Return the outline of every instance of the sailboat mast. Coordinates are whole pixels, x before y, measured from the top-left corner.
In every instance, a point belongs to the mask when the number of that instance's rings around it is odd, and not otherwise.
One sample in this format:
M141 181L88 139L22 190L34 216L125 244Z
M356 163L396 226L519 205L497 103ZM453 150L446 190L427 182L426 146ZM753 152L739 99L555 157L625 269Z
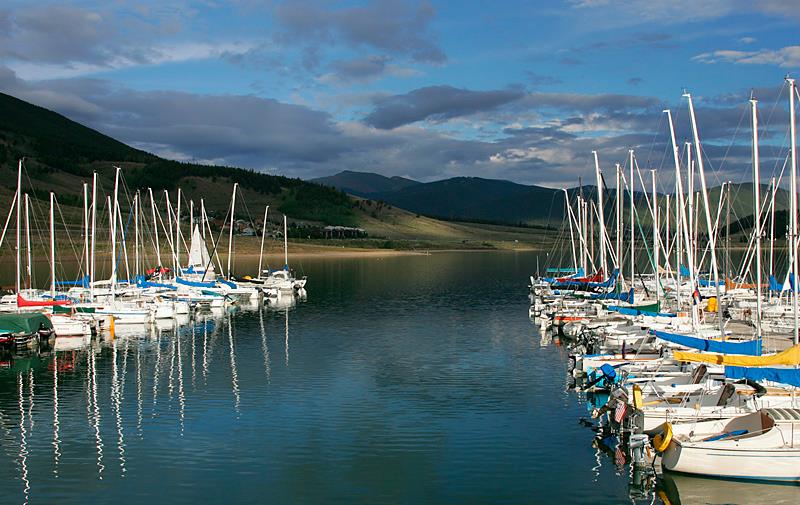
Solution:
M754 221L756 244L756 338L761 338L761 308L762 302L761 297L762 283L761 258L761 213L759 148L758 137L757 100L751 98L750 102L752 107L753 172L754 184Z
M566 215L569 227L570 232L570 236L572 257L572 263L574 271L577 271L577 259L575 246L574 233L571 215L571 208L569 200L569 194L565 188L563 190L565 199Z
M616 258L615 267L619 272L621 277L622 232L622 200L623 196L622 187L622 175L620 163L616 163L615 167L616 171L616 222L615 241L616 239L615 252Z
M91 227L90 247L91 249L89 274L90 278L89 281L90 299L94 301L95 264L96 266L95 251L95 247L96 243L95 238L96 233L97 187L97 171L93 172L92 195L92 204Z
M715 288L717 303L717 313L719 329L721 334L723 333L723 325L721 295L719 283L719 276L716 253L716 236L712 225L711 212L706 181L702 151L692 98L690 94L686 93L688 101L698 168L705 210L705 217L709 241L712 271Z
M684 194L680 164L680 158L671 111L667 109L663 111L667 113L673 151L673 158L675 167L676 187L676 193L678 200L676 207L676 224L683 233L684 241L686 248L687 263L689 264L689 278L692 291L695 285L693 262L692 251L687 220L684 214ZM678 271L678 303L680 307L680 267L681 259L680 252L681 246L680 231L677 238L678 242L677 269ZM692 313L692 319L693 327L696 328L697 322L696 312L693 308Z
M600 250L600 263L604 276L608 274L606 255L605 228L604 205L603 199L604 193L604 188L601 170L599 164L599 160L597 151L592 151L595 167L595 171L597 186L597 208L599 220L599 232L600 238L599 242Z
M797 236L798 229L797 214L797 167L796 144L796 120L795 101L796 85L795 80L791 78L786 78L789 84L790 104L790 140L791 144L790 213L789 254L791 260L790 271L794 277L794 285L792 289L793 317L793 341L794 345L798 345L798 327L800 322L798 315L798 295L797 283L798 279Z
M175 257L176 267L180 269L180 241L181 237L180 228L181 198L182 191L179 186L177 193L177 205L175 227Z
M50 211L50 291L53 298L55 297L56 282L55 275L55 222L54 203L55 195L52 191L49 193Z
M264 218L262 226L262 232L260 248L259 261L258 266L257 277L261 277L263 272L262 267L263 254L264 244L267 228L267 221L269 205L267 205L265 209Z
M288 271L288 236L287 219L284 213L284 258L285 256L284 268Z
M775 207L776 185L776 177L771 177L771 202L770 234L769 269L769 273L772 277L774 274L774 239L775 217ZM772 289L768 290L770 302L772 298Z
M137 190L134 196L134 215L135 253L135 275L139 275L141 271L140 268L139 235L139 212L140 192Z
M201 225L202 237L205 242L206 235L205 222L206 217L206 213L204 204L204 200L202 197L200 200L201 212L200 210L201 216Z
M112 257L111 287L112 301L115 296L115 290L117 278L116 244L116 226L118 211L118 195L119 175L121 170L119 167L115 167L115 179L113 195L111 227Z
M660 254L659 247L659 212L657 200L657 181L656 170L651 170L652 184L653 228L653 249L654 275L656 283L656 298L658 299L660 283L659 280L659 258Z
M160 245L159 238L157 222L156 207L153 194L152 188L148 188L148 192L150 197L151 203L151 209L153 225L153 231L155 239L156 251L158 262L158 266L160 269L163 265L161 255Z
M31 248L30 225L30 214L29 210L30 204L30 199L27 193L25 195L25 215L26 237L26 249L27 263L26 267L27 281L28 290L32 288L32 255Z
M232 195L231 205L230 220L229 239L228 246L227 269L227 275L230 280L231 277L231 273L233 245L233 232L235 220L235 211L236 191L238 187L238 183L234 183Z
M84 266L84 275L89 276L90 249L89 251L89 214L88 191L88 183L84 182L83 184L84 202Z
M21 191L22 171L22 159L20 159L18 163L17 194L16 192L16 283L16 291L18 294L21 290L21 205L22 195Z
M634 190L634 150L630 148L629 152L630 174L630 185L629 189L630 197L630 269L631 275L630 280L631 284L631 288L633 288L635 280L635 213Z
M173 223L172 225L173 212L168 190L165 190L166 208L168 219L168 228L165 232L170 249L172 260L173 270L177 276L180 272L175 253L175 245L173 242Z
M669 253L671 245L671 239L670 235L671 231L670 224L671 209L670 204L670 194L666 192L665 197L665 259L666 269L668 273L670 269L670 262Z

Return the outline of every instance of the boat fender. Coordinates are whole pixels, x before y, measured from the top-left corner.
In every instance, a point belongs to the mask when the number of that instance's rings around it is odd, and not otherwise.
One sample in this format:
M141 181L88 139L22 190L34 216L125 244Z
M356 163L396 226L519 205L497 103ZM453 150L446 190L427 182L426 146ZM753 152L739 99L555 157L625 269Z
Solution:
M673 437L672 427L670 423L667 422L662 425L663 431L657 434L653 439L653 446L655 450L659 453L663 453L668 448Z
M635 409L640 410L643 408L643 395L641 387L638 384L633 386L633 405Z

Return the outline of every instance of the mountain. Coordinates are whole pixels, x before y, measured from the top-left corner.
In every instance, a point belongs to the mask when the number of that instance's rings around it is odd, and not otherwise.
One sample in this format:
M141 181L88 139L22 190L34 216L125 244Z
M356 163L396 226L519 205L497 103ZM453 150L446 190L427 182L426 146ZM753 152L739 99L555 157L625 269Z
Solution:
M224 219L229 206L233 183L238 182L242 198L237 199L237 218L258 220L269 204L271 220L279 221L285 212L293 221L363 227L371 238L362 241L365 246L387 248L508 248L540 246L547 230L446 222L419 215L385 203L346 194L331 186L232 167L202 165L168 160L134 148L49 110L0 92L0 206L0 212L6 213L16 191L17 161L24 156L23 191L31 196L31 221L39 227L47 222L49 191L55 192L65 222L78 234L83 214L83 183L91 181L93 172L97 172L99 181L98 195L102 200L113 189L115 166L122 167L121 205L125 214L129 213L132 194L137 188L152 188L157 204L163 214L165 203L163 190L169 190L174 203L178 186L187 200L193 200L197 206L201 197L212 219ZM405 189L419 183L408 179L372 177L371 186L355 186L369 190ZM307 235L309 228L299 228L289 233ZM361 178L357 172L346 173L342 177ZM188 209L184 208L182 216L188 219ZM98 223L108 219L98 214ZM106 206L98 206L102 214Z
M331 186L350 194L365 197L380 193L389 193L422 184L420 182L410 179L397 176L389 177L374 173L345 170L331 176L323 177L310 180L310 182Z
M556 225L564 218L563 190L514 183L509 181L474 177L458 177L427 183L422 183L397 177L390 178L374 173L346 171L332 176L314 180L342 189L346 192L374 200L382 201L421 215L442 219L518 225L548 224ZM732 223L753 213L753 183L735 183L730 185L730 219ZM634 193L639 223L645 226L651 226L648 199L652 196L638 190ZM604 194L606 220L613 219L616 199L616 188L607 188ZM568 193L573 204L578 194L581 190L588 201L596 201L596 186L587 185L582 188L569 188ZM776 197L776 210L788 209L788 192L779 188ZM721 186L709 188L709 201L714 209L720 204ZM624 220L628 222L630 196L626 190L623 197ZM666 210L666 198L664 192L658 197L663 221ZM769 188L762 184L762 202L769 198ZM723 203L721 218L724 224L727 219L727 204ZM705 228L704 213L700 212L699 228ZM671 199L671 217L674 217L674 199Z
M452 220L459 219L510 223L547 221L550 216L559 219L563 214L563 191L535 186L527 186L507 181L472 177L457 177L449 179L407 187L396 191L372 194L370 198L382 200L402 208L425 215Z
M25 190L35 199L46 201L51 190L56 193L60 204L75 207L82 205L82 183L91 180L93 170L98 173L101 187L107 191L113 186L114 166L122 166L126 189L151 188L161 199L161 190L175 190L180 186L187 198L204 198L206 207L212 213L224 215L229 204L232 184L237 182L256 215L263 211L263 205L270 204L277 210L297 219L340 225L357 225L358 221L353 200L345 194L333 188L296 179L270 175L239 168L196 164L167 160L134 148L54 112L0 92L0 200L10 202L16 188L17 160L25 158Z

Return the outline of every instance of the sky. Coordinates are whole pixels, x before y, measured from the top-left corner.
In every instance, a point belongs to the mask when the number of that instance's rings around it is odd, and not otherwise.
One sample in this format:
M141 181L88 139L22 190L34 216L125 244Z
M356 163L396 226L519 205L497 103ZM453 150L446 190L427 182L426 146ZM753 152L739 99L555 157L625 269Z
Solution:
M800 68L800 11L792 0L702 0L424 1L406 0L344 1L307 0L277 1L88 0L58 3L6 0L0 6L0 90L58 112L134 146L171 159L236 166L307 179L347 170L367 171L428 181L457 176L474 176L559 187L594 178L592 151L597 150L605 176L613 178L614 163L625 163L630 148L635 150L638 167L674 171L664 108L673 110L680 144L691 135L684 89L692 94L711 181L749 180L750 166L750 93L759 99L764 177L781 170L788 146L788 92L783 78Z

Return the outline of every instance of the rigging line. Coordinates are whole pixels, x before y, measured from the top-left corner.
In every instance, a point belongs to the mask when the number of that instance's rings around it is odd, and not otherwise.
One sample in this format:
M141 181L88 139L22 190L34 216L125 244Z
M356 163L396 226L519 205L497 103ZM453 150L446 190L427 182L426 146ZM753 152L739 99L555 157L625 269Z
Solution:
M78 253L74 243L69 232L62 210L61 206L58 200L57 196L54 196L54 203L60 217L65 230L69 242L75 256L75 260L79 267L79 272L81 271L80 267L82 266L83 256L83 248L81 249L81 253ZM61 272L64 276L66 278L64 267L60 268ZM59 266L61 266L61 262L59 262Z

